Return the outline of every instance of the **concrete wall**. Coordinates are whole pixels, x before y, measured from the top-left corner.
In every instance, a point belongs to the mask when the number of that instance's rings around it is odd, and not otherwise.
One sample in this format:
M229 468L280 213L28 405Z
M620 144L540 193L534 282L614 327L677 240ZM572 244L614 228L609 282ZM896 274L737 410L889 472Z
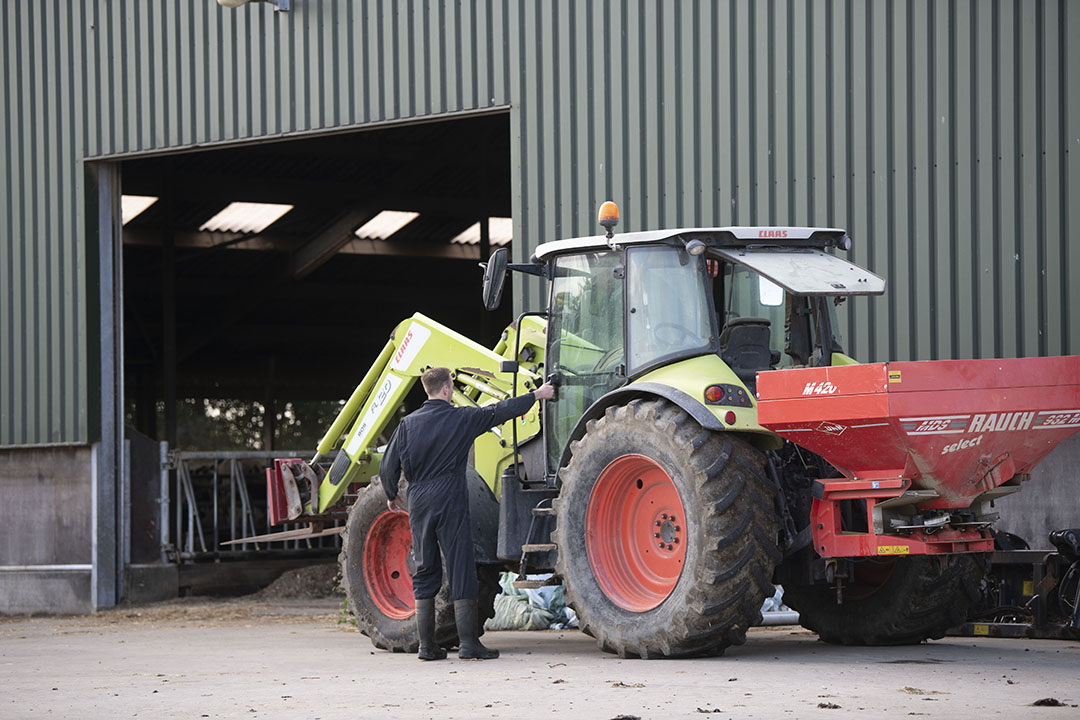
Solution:
M0 450L0 551L0 613L53 612L64 613L91 611L92 537L92 452L88 446Z
M1048 532L1059 529L1080 527L1080 434L1076 434L1058 447L1036 467L1029 482L1025 484L1020 492L997 501L997 507L1002 517L995 527L1022 536L1035 549L1053 549L1047 538Z

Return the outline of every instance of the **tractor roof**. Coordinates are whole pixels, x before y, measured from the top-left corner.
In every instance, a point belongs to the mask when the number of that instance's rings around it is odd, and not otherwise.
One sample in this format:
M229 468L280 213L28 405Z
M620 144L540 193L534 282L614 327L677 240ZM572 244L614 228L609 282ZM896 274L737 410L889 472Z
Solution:
M835 247L847 235L843 229L833 228L736 226L732 227L672 229L616 234L610 242L617 245L626 245L655 243L674 238L690 239L698 238L715 247L747 247L753 245L776 247ZM544 260L559 253L609 247L609 241L605 235L592 236L559 240L541 244L536 249L533 256L534 261Z

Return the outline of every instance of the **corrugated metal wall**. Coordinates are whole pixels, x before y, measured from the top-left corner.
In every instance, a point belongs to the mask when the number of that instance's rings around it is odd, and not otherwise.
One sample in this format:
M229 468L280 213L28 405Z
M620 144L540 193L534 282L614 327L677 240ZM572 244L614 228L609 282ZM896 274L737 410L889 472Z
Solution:
M0 181L0 445L86 441L92 434L87 328L95 249L87 249L81 160L326 131L431 115L511 107L516 243L520 257L541 241L594 232L595 207L605 198L621 202L624 230L703 224L825 224L847 227L856 241L853 259L890 278L888 297L847 306L849 351L865 360L1080 352L1079 254L1067 243L1080 201L1080 51L1068 51L1067 40L1080 37L1080 9L1064 0L857 1L853 0L511 2L294 0L290 14L256 3L231 12L208 0L175 4L146 0L7 2L0 11L4 168ZM542 302L539 284L522 290L529 306Z
M294 1L292 13L276 13L261 3L229 11L210 0L163 2L156 0L15 0L0 7L1 134L5 164L0 180L0 446L88 441L96 434L95 378L88 371L94 343L86 310L96 282L96 248L88 247L82 160L332 130L415 117L475 111L508 106L511 92L510 53L507 30L516 21L517 6L500 2Z
M3 80L0 135L3 139L3 168L0 172L0 420L0 445L86 440L88 434L87 303L90 294L88 260L84 242L81 153L80 134L87 110L77 77L85 57L71 40L81 33L66 7L57 3L13 2L0 7L0 35L3 39L0 76Z
M528 241L595 232L595 207L608 197L621 203L624 230L705 224L833 225L848 228L856 243L850 257L890 279L886 298L853 302L846 308L848 350L864 361L1080 353L1080 252L1068 248L1080 201L1080 54L1066 43L1080 37L1080 6L1060 1L738 1L732 2L567 2L531 4L514 39L521 44L521 95L513 98L521 118L521 222ZM529 305L540 302L540 289L530 290Z

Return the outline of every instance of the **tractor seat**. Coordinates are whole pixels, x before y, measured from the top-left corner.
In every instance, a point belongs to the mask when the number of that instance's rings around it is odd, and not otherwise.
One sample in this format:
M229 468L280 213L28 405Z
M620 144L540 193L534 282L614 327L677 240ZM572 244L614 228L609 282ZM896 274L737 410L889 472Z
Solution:
M756 389L756 372L769 370L774 362L770 342L770 320L759 317L739 317L726 322L719 339L720 347L720 356L740 379L753 393Z

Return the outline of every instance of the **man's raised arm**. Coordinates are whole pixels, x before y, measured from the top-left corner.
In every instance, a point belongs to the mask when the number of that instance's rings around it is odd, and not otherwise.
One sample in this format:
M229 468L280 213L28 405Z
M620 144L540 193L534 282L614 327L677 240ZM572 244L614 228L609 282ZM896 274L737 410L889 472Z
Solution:
M535 400L547 400L552 398L554 394L554 387L549 383L545 382L542 386L531 392L491 405L475 409L472 428L475 435L479 435L515 417L522 415L529 410Z

